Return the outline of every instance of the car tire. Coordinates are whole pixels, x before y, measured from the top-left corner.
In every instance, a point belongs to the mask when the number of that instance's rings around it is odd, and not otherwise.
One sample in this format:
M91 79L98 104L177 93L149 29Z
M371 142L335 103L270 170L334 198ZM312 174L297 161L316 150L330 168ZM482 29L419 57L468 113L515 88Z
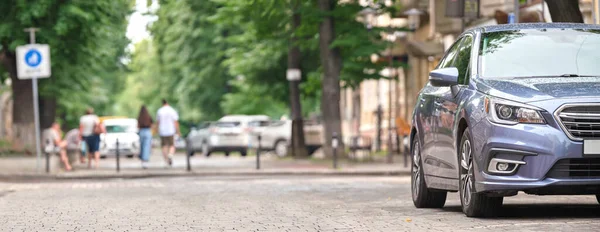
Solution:
M212 154L211 153L210 147L205 141L202 145L202 152L203 156L208 157Z
M278 157L282 158L288 155L288 146L286 141L284 140L279 140L274 144L273 149L274 147L274 152Z
M240 153L242 157L246 157L247 155L247 150L243 150L241 151L240 152Z
M225 154L226 157L229 157L230 156L230 152L226 151Z
M128 155L125 156L128 158L132 158L135 156L132 154Z
M468 129L466 129L462 137L458 151L459 169L459 193L462 209L464 213L467 217L495 217L503 205L503 197L492 197L488 196L484 193L479 193L475 192L475 168L473 163L471 139Z
M435 190L427 188L425 181L424 174L422 167L422 163L420 151L419 141L415 137L415 141L413 143L412 157L413 165L411 165L411 193L414 205L418 208L442 208L445 204L447 196L447 192L440 190Z

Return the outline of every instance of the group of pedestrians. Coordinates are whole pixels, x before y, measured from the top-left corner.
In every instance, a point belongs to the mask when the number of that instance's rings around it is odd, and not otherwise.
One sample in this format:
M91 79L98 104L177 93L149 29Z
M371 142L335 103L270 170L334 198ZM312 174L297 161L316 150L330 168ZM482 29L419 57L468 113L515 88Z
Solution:
M86 114L80 118L79 128L72 129L66 134L64 139L61 138L62 131L59 123L54 122L51 127L44 132L44 139L45 143L44 148L47 152L58 154L65 170L70 172L72 169L67 151L76 151L80 154L79 158L81 163L85 165L87 155L88 168L98 168L100 157L100 135L106 132L106 128L91 108L86 110ZM142 168L146 169L151 155L152 128L156 125L157 130L160 137L162 154L167 165L172 167L173 163L173 156L175 152L174 140L176 135L181 136L178 120L180 115L163 99L161 108L157 111L155 123L146 106L142 106L137 119L139 132L140 144L140 158L142 162Z
M175 152L175 145L174 141L176 135L181 136L179 125L179 115L168 103L164 98L162 101L162 107L157 111L156 118L156 122L158 133L160 137L163 158L164 158L167 165L172 166L173 164L173 156ZM142 166L145 170L148 166L148 164L151 153L152 127L154 122L146 107L147 106L142 106L138 118L138 123L140 142L140 157L142 161Z

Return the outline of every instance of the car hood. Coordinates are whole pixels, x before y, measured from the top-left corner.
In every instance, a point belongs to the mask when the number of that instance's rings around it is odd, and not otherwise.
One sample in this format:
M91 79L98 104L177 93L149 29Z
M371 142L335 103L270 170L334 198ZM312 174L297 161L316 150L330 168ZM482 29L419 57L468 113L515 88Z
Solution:
M595 97L600 96L600 77L538 77L534 78L497 79L481 79L476 83L478 90L489 95L521 102L530 102L548 100L559 98L584 97Z

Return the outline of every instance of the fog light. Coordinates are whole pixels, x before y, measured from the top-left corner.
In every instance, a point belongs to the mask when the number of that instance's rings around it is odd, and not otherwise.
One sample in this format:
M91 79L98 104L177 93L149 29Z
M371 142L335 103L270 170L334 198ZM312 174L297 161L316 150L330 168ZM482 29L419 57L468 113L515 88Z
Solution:
M513 160L496 158L492 158L494 159L491 159L488 167L488 171L489 173L502 174L511 174L515 172L520 165L526 165L526 161Z
M509 167L509 164L505 163L498 163L497 166L497 170L502 171L507 171Z

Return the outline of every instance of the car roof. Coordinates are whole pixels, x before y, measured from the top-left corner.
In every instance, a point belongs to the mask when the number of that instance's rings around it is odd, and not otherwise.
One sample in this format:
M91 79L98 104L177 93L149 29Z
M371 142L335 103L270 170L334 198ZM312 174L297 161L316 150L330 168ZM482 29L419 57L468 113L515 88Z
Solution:
M221 122L236 121L244 121L263 120L270 120L270 118L268 116L264 115L227 115L229 116L225 116L218 120Z
M531 29L587 29L600 30L600 25L591 24L573 23L519 23L517 24L506 24L492 25L477 27L465 31L465 33L473 32L474 31L489 32L510 31L514 30Z

